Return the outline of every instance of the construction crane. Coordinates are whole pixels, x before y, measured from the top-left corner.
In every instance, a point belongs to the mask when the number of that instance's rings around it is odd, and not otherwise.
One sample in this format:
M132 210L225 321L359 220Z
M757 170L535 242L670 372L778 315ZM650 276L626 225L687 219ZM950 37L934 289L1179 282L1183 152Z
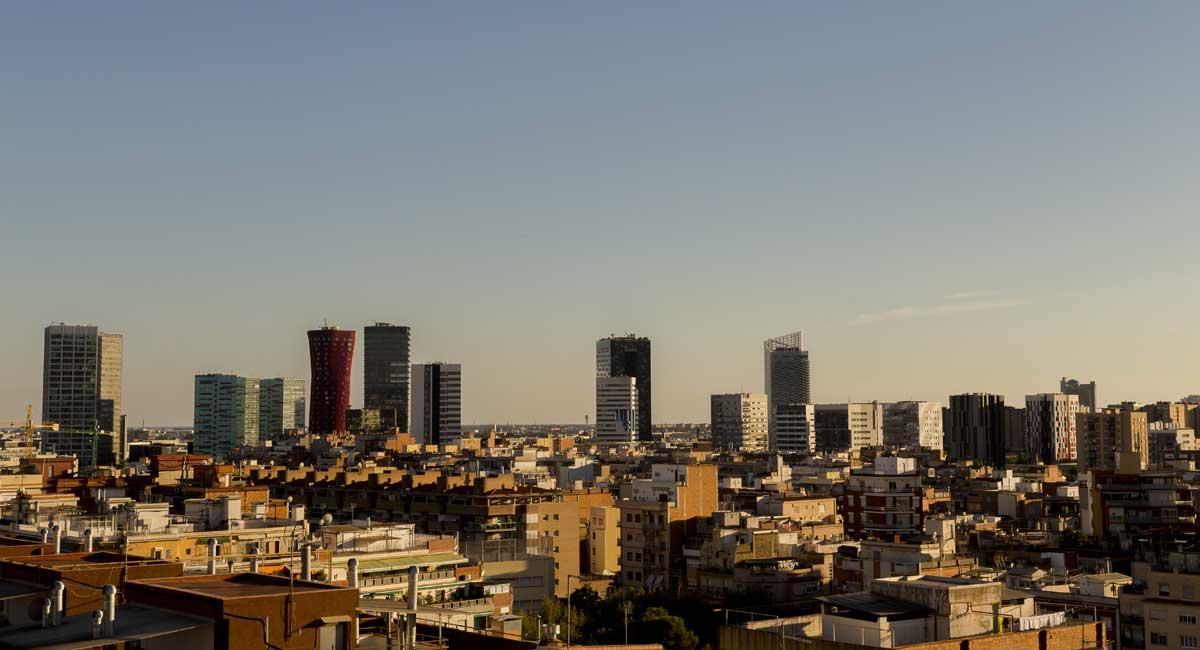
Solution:
M35 430L41 428L54 428L55 424L51 422L46 422L34 423L32 415L32 404L28 404L26 411L26 417L23 422L15 420L4 421L0 421L0 428L4 428L21 427L23 431L24 445L32 449Z

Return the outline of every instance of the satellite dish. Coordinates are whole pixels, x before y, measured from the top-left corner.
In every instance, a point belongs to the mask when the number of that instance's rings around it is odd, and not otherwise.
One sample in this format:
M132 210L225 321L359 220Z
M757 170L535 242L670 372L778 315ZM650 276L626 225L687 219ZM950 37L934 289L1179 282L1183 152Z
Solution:
M320 523L322 526L326 526L332 523L333 517L331 513L327 513L321 517Z

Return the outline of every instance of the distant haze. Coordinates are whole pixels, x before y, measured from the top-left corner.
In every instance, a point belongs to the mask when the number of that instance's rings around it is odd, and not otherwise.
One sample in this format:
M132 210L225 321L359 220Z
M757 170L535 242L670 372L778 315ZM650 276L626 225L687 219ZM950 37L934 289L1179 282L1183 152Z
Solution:
M1200 390L1200 216L1200 91L1194 79L1200 4L1026 3L521 3L336 5L216 3L191 4L29 3L8 7L0 24L0 143L0 297L0 420L21 418L27 402L40 411L42 327L51 322L91 323L125 335L124 409L132 423L190 424L193 375L202 371L309 378L305 330L328 322L353 329L380 320L413 326L412 360L463 363L465 422L582 422L594 409L594 341L611 333L636 333L653 339L654 416L658 422L707 421L710 393L762 391L762 339L804 330L816 401L924 399L943 401L953 392L992 391L1020 404L1024 394L1055 390L1062 375L1098 382L1099 401L1175 399ZM353 403L361 405L361 335Z

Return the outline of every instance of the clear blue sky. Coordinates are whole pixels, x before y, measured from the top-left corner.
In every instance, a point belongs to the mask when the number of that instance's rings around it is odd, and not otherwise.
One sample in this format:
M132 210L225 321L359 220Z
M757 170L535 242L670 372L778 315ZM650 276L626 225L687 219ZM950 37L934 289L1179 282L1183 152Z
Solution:
M41 2L7 6L0 17L0 298L0 420L40 400L42 326L52 321L89 322L126 335L125 407L134 422L190 423L193 373L215 371L308 377L305 331L327 319L348 328L383 319L414 326L414 359L462 362L468 421L580 421L593 410L593 340L610 333L637 332L655 340L655 420L706 420L709 393L762 390L760 340L800 328L809 335L817 400L945 398L951 391L997 391L1014 397L1054 389L1061 374L1099 381L1101 401L1169 399L1199 391L1200 173L1199 4L1182 2L638 3Z

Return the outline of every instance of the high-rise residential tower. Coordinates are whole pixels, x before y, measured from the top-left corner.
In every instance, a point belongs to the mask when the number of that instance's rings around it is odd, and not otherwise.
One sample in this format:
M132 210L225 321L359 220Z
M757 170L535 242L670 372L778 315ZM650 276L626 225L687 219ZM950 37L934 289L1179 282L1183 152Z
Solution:
M60 430L117 432L122 411L122 369L123 335L101 332L94 326L55 324L45 327L44 338L43 392L42 421L58 423Z
M1060 392L1064 394L1077 396L1080 406L1081 411L1092 413L1097 412L1099 405L1097 400L1096 385L1095 381L1085 383L1075 379L1070 379L1063 377L1060 381Z
M816 447L818 451L839 452L857 452L863 448L881 446L883 438L883 405L877 402L865 403L815 404Z
M349 406L352 380L352 365L356 335L356 331L327 327L308 331L311 372L309 433L322 435L346 433L346 412Z
M263 439L273 436L279 436L290 430L303 429L305 425L306 405L306 382L301 379L279 378L261 379L259 401L260 405L259 428L260 435Z
M596 440L604 444L629 443L639 440L639 429L640 424L638 400L637 378L624 377L596 377Z
M630 334L622 337L611 337L599 340L596 345L597 361L597 377L632 377L636 379L637 399L637 415L638 419L637 434L639 440L652 440L651 340Z
M258 446L259 438L260 401L260 383L258 379L224 374L195 375L194 392L194 437L193 448L195 452L209 454L219 460L228 458L233 449Z
M461 412L462 398L462 369L460 364L436 363L412 364L413 375L411 433L416 441L423 444L439 444L458 441L462 434Z
M765 394L736 393L711 395L711 433L714 447L738 451L765 451L769 448L767 402Z
M944 448L948 459L956 461L971 460L978 464L994 467L1004 467L1006 458L1006 434L1009 416L1003 395L984 393L970 393L951 396L945 431Z
M1077 418L1080 408L1078 396L1058 393L1026 395L1025 426L1027 448L1045 463L1050 464L1074 461L1077 456Z
M1085 411L1081 406L1077 419L1078 471L1124 471L1128 469L1140 471L1149 467L1149 424L1147 414L1139 411L1123 410L1119 408L1106 408L1094 413Z
M410 327L378 322L364 328L364 409L379 410L382 426L386 429L398 428L403 431L408 431L409 425L410 355Z

